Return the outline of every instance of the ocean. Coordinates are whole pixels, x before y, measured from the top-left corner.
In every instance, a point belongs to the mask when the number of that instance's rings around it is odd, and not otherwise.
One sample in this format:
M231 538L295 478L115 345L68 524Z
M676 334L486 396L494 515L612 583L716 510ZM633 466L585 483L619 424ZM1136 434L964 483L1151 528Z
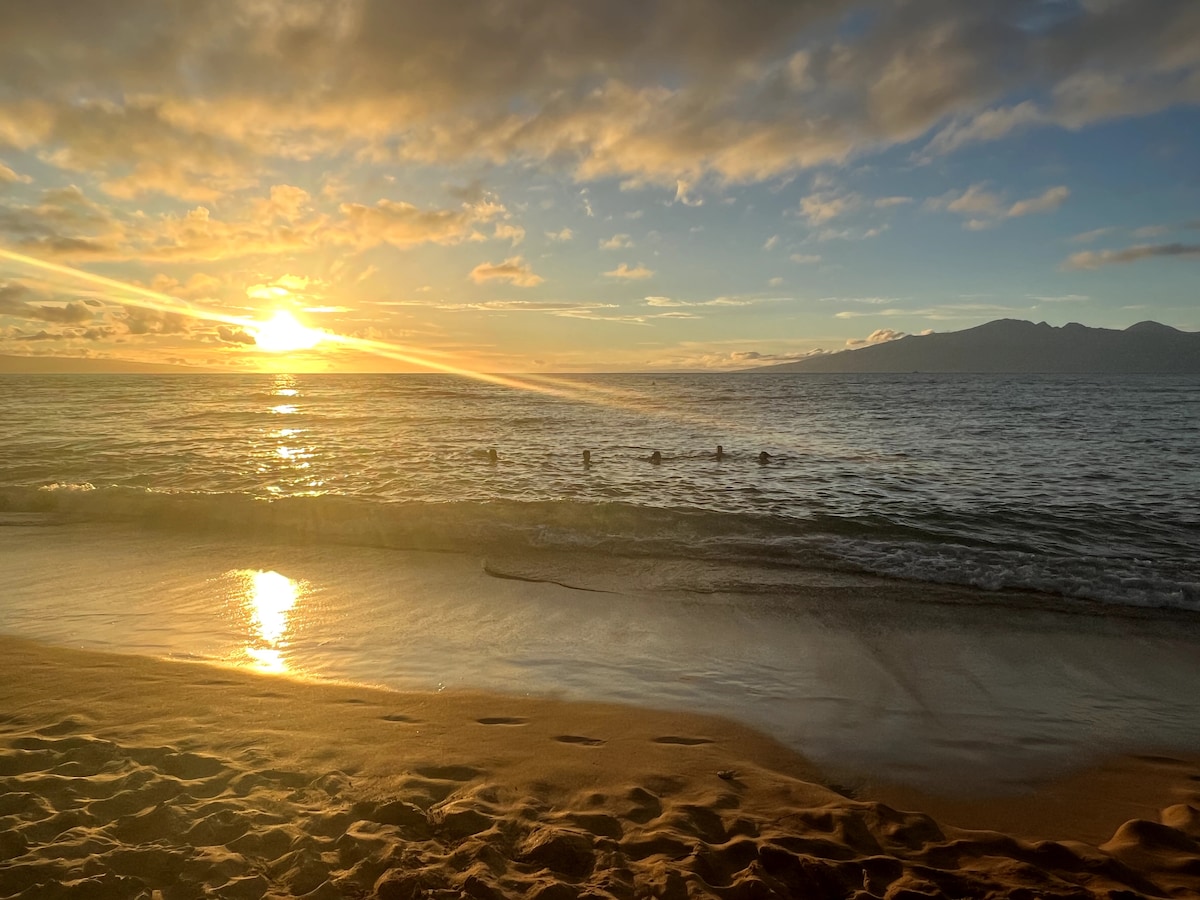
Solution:
M855 757L867 768L943 757L970 765L1146 736L1195 740L1200 669L1194 643L1172 644L1200 610L1200 382L1189 377L865 376L741 374L471 378L436 375L7 376L0 379L0 566L0 630L53 642L252 665L269 670L402 687L477 687L677 706L738 716L825 760ZM1098 681L1095 641L1044 660L1006 645L1016 630L1031 647L1052 633L1066 649L1080 620L1115 655L1139 652L1136 679L1110 670ZM930 736L929 713L953 708L957 723ZM1033 678L1051 686L1036 703L1016 688ZM898 607L861 611L863 597L894 599ZM957 635L950 652L930 633ZM945 651L956 664L928 664ZM889 631L886 651L871 636Z

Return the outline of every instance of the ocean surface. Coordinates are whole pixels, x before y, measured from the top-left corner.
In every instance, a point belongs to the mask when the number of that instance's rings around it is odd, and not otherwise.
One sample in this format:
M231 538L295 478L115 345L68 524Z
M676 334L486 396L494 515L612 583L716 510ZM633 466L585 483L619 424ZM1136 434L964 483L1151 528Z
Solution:
M469 688L614 701L727 715L764 729L826 767L941 788L953 782L1003 793L1103 753L1193 748L1200 739L1200 380L1172 378L728 375L591 376L483 381L447 376L9 376L0 378L0 632L66 645L224 663L295 676L428 690Z
M594 376L492 383L450 376L11 376L0 379L0 515L54 512L59 518L268 533L365 546L486 552L494 557L522 549L565 549L599 554L746 563L868 573L927 582L1037 591L1090 603L1200 610L1200 380L1184 377L826 376L726 375Z

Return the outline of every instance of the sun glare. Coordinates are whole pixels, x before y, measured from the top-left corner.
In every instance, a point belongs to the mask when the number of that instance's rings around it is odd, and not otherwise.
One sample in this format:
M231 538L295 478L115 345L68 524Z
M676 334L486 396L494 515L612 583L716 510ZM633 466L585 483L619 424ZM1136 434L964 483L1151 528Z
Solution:
M304 326L289 311L279 310L266 322L255 326L251 329L255 337L256 343L259 348L268 352L281 353L312 349L324 339L324 332Z

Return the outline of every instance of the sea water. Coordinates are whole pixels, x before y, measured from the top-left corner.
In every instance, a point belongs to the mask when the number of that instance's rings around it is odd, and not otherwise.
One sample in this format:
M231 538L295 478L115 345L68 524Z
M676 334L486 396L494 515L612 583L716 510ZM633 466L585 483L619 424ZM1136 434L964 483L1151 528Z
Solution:
M745 561L870 573L929 582L1034 590L1095 603L1200 609L1200 380L1168 377L832 376L730 374L573 377L505 385L449 376L400 375L7 377L0 379L0 515L48 510L69 518L233 526L252 518L259 530L319 530L331 542L431 549L564 548L611 554Z
M765 729L819 761L923 783L990 776L1019 783L1092 751L1195 745L1200 727L1200 383L1194 379L964 376L801 376L740 374L573 377L480 381L443 375L15 376L0 378L0 524L0 627L2 631L65 644L250 665L258 669L406 688L473 688L631 702L732 715Z

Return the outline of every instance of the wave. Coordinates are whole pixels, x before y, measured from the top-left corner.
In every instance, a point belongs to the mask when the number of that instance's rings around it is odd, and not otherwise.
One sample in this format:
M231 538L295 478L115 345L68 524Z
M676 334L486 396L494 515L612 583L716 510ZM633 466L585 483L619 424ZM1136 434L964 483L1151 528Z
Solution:
M865 573L921 582L966 585L992 591L1031 591L1111 605L1170 608L1200 612L1200 577L1187 560L1050 551L994 540L983 526L973 531L968 521L934 517L921 524L880 515L791 517L780 515L638 505L624 501L527 500L385 501L329 494L263 499L240 493L172 492L130 487L56 483L38 487L0 487L0 524L29 524L32 515L55 521L135 524L148 529L214 533L260 541L312 542L410 550L467 552L502 561L535 551L567 551L602 557L647 558L737 564L736 582L718 582L718 590L786 592L789 568ZM697 590L700 578L712 578L713 567L704 566L686 589ZM743 575L750 569L763 573L760 578Z

